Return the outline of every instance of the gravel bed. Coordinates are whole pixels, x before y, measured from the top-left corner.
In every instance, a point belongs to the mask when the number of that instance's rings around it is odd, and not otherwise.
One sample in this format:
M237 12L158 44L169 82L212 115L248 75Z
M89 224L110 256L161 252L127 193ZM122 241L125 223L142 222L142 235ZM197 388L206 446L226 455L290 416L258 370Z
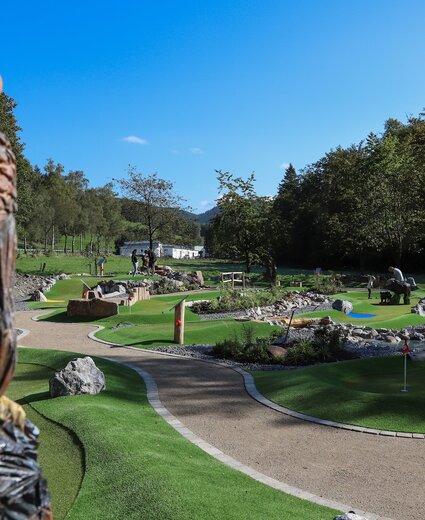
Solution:
M229 367L237 367L246 370L261 370L265 371L286 370L290 370L297 367L291 367L280 365L267 365L248 363L241 363L231 360L217 358L212 355L213 345L194 345L185 347L179 346L168 346L156 347L151 350L188 357L196 359L203 359L216 362L221 365Z
M15 300L14 304L15 310L16 311L29 311L33 309L30 309L26 301L24 300Z
M214 313L199 313L198 315L201 320L216 320L230 318L234 318L247 317L248 315L247 310L243 310L239 311L228 312ZM319 305L313 306L306 306L299 308L294 309L281 312L275 316L281 316L286 317L291 315L292 311L294 311L294 315L303 313L308 312L328 310L332 309L332 303L324 303Z

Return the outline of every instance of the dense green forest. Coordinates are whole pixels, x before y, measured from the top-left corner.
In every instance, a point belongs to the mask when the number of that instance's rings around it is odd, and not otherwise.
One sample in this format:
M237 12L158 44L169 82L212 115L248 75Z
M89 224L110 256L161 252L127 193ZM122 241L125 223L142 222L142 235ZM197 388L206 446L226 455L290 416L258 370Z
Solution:
M291 266L361 269L381 268L391 263L411 269L422 270L425 263L425 114L421 113L418 117L409 117L405 123L392 119L387 120L382 135L371 133L361 142L345 148L339 147L330 151L316 162L307 166L298 175L293 166L289 165L274 197L260 197L256 195L254 175L245 180L229 173L218 172L221 196L218 205L222 212L213 218L205 241L210 252L224 258L238 258L244 260L248 270L251 263L260 263L272 272L276 263Z

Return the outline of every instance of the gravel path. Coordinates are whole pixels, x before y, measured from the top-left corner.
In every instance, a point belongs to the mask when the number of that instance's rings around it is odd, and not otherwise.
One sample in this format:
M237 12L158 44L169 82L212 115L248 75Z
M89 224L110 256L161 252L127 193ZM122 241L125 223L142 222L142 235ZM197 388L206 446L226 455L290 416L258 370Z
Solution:
M134 364L150 373L158 385L160 398L166 408L196 434L235 459L273 478L325 498L349 504L354 507L397 520L423 520L425 516L424 490L425 486L425 443L414 439L380 437L320 426L298 420L264 407L249 397L245 390L241 376L233 370L189 358L177 358L156 353L111 346L93 341L86 336L95 327L82 324L66 324L30 321L37 312L17 312L15 326L32 331L20 341L25 346L52 348L102 356Z

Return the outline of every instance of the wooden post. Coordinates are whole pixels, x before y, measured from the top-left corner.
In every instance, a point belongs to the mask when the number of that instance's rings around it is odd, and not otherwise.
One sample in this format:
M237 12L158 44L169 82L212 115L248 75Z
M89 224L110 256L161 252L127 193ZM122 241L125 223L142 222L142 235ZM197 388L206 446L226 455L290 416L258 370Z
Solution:
M184 342L184 336L185 314L185 298L174 306L175 311L174 322L174 342L183 346Z

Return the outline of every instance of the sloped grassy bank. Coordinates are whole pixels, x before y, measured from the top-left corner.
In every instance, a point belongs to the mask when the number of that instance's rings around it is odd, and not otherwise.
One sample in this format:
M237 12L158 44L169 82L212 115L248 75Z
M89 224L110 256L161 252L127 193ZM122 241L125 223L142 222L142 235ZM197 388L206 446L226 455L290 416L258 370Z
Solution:
M19 385L21 395L30 394L27 400L35 410L74 432L80 440L85 452L85 473L78 495L66 518L72 520L92 518L113 519L117 518L163 520L210 519L273 519L290 518L296 520L330 520L336 515L335 511L284 494L259 483L236 471L229 469L194 446L182 437L160 418L148 404L143 380L131 369L97 358L96 363L106 374L107 390L96 396L81 396L46 399L47 382L42 370L37 368L36 388L31 378L18 378L12 385ZM20 363L55 368L62 367L75 356L64 352L33 349L19 349ZM58 462L53 455L43 461L46 473L58 467ZM50 428L47 420L44 429Z

